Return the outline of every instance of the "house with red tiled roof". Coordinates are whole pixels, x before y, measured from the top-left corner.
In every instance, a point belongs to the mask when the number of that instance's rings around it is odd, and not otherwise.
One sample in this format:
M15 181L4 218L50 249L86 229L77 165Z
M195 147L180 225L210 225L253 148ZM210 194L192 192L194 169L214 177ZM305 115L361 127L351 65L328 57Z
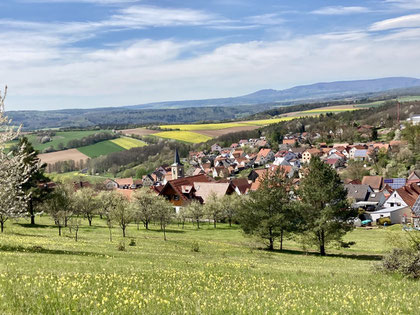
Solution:
M283 144L288 145L296 145L294 144L298 141L294 138L284 138L282 142Z
M405 206L412 208L420 195L420 186L416 183L411 183L413 184L408 184L405 186L401 188L394 190L387 199L384 206L386 207Z
M195 176L185 177L172 180L168 181L164 186L158 195L164 196L167 200L171 202L178 212L180 207L187 205L189 202L195 198L194 191L195 193L194 183L205 183L212 182L212 179L205 175L197 175Z
M194 190L194 195L195 199L199 200L202 204L206 204L211 195L214 194L218 197L222 197L226 195L230 195L236 193L235 189L232 184L233 183L228 182L224 183L208 182L194 182L193 188Z
M316 148L312 148L310 149L306 149L302 154L302 163L309 163L312 157L317 156L322 156L323 152L320 150Z
M379 192L384 186L384 181L382 176L364 176L362 180L362 184L365 185L369 185L375 192Z
M258 153L256 158L255 163L259 165L265 165L266 163L274 161L274 152L270 149L262 148Z

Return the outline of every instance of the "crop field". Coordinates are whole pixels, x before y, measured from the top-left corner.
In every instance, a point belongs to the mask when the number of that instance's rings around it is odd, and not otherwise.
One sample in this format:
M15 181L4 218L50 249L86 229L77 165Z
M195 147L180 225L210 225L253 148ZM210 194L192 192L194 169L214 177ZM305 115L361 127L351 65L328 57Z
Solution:
M152 135L154 136L181 141L192 143L198 143L205 142L213 138L211 138L211 137L197 133L189 131L163 131L165 132L160 132Z
M71 140L80 139L99 132L110 132L106 130L86 130L84 131L57 131L55 136L52 137L52 141L42 144L40 143L36 134L30 134L26 135L28 139L32 144L34 148L42 152L45 148L50 147L54 147L54 149L58 150L58 144L62 142L64 146Z
M127 150L137 147L142 147L147 145L146 143L140 140L128 137L122 137L115 139L111 140L111 142Z
M185 131L200 130L216 130L230 128L238 127L243 126L243 122L231 122L227 123L221 123L199 124L189 124L167 125L161 125L160 128L165 129L177 129Z
M91 158L95 158L102 155L106 155L115 152L123 151L126 150L122 147L116 144L110 140L105 140L107 141L102 141L89 146L79 147L77 150Z
M152 225L149 231L143 229L137 230L135 224L128 227L128 236L123 240L119 227L113 228L113 241L109 242L109 233L104 221L96 217L91 228L85 221L79 232L79 241L75 242L73 233L66 229L60 238L57 229L48 217L37 218L38 227L29 227L24 220L6 223L5 232L0 235L0 303L3 314L258 314L419 314L420 282L376 272L375 266L383 253L387 250L386 241L389 231L384 229L372 230L358 229L347 236L345 240L357 242L354 248L337 250L332 248L328 249L329 256L323 257L304 251L294 241L286 241L286 252L270 252L260 249L261 244L250 238L245 238L237 226L231 228L222 224L216 229L206 224L199 230L187 223L185 229L171 224L167 233L168 241L164 241L157 225ZM116 246L121 242L125 243L126 251L119 251ZM131 238L136 246L128 246Z
M89 159L89 156L81 152L76 149L70 149L66 150L48 153L38 155L42 163L51 164L53 164L60 161L67 161L72 160L78 163L82 160L85 162Z

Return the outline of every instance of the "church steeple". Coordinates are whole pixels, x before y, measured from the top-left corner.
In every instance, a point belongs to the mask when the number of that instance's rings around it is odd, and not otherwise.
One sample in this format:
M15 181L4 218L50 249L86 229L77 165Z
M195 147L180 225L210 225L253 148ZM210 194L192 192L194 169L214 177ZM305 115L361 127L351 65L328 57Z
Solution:
M174 158L174 162L171 166L172 174L172 179L176 179L184 177L184 167L180 160L180 159L177 147L175 150Z

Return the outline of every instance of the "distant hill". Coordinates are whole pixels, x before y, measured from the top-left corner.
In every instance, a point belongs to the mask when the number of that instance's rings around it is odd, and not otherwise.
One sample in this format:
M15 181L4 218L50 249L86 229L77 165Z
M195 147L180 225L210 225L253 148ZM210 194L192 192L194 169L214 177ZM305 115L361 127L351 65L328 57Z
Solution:
M385 78L366 80L343 81L320 83L298 86L288 89L283 90L265 89L247 95L236 97L197 100L175 101L161 102L130 106L126 106L126 108L135 109L144 109L151 108L155 109L172 108L202 107L209 106L229 106L248 105L266 103L277 103L301 101L307 102L311 101L342 98L369 93L376 93L394 89L402 89L420 86L420 79L405 77L391 77Z
M363 103L378 100L385 100L403 96L415 96L420 95L420 80L412 78L382 78L384 79L349 81L344 81L328 83L320 83L292 88L285 90L261 90L251 94L239 97L191 101L163 102L143 105L86 109L72 109L45 111L11 111L6 113L16 125L23 124L25 130L31 130L47 128L82 128L100 126L104 128L129 128L140 125L167 123L189 123L205 121L218 121L234 119L239 119L275 108L282 107L281 113L287 113L296 109L288 106L307 104L298 110L342 104Z

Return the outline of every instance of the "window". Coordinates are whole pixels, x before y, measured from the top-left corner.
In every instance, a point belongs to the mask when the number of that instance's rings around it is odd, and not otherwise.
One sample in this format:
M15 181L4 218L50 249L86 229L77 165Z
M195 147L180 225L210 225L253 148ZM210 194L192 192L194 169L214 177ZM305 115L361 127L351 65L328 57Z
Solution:
M173 198L175 201L179 201L179 196L178 195L174 195Z

